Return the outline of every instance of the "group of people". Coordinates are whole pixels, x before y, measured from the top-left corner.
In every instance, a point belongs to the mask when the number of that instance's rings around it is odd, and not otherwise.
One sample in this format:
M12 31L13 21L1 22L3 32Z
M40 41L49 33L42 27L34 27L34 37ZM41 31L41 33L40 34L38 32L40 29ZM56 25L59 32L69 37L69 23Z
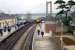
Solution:
M43 37L44 36L44 32L39 30L37 30L38 35L42 34L40 35Z
M4 29L0 29L0 35L3 36L3 31L6 32L6 31L11 32L11 27L7 26L9 27L4 27Z

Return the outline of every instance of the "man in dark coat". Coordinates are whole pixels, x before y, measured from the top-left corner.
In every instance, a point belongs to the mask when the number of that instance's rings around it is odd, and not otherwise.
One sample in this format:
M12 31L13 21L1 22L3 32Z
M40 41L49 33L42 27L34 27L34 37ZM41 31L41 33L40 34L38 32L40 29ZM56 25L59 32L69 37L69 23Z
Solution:
M43 38L44 33L43 30L41 33L41 34Z
M0 31L1 36L3 36L3 33L1 28Z
M37 30L38 35L40 35L40 30Z
M11 29L8 25L8 32L11 32Z

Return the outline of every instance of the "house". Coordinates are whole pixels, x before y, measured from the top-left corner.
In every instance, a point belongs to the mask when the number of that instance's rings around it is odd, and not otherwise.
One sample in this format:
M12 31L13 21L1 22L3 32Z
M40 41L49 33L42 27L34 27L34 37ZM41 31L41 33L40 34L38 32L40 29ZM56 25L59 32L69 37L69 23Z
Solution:
M3 29L5 27L12 26L16 25L16 17L13 15L2 13L0 13L0 29Z

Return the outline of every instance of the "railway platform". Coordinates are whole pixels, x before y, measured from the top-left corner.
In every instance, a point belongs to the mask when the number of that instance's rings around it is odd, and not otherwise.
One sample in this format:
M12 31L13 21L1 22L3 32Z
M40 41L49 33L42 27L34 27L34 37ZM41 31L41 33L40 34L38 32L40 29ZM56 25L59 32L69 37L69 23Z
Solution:
M41 33L39 36L37 32L38 28L40 31L44 31L45 32L44 25L45 24L40 25L42 26L41 29L39 25L37 25L33 38L32 49L33 50L60 50L58 47L58 43L57 45L53 38L51 34L49 33L51 33L53 32L47 33L44 33L44 35L42 38ZM42 29L42 27L43 27L43 28Z
M24 26L24 25L19 26L21 27L18 27L14 28L16 27L11 27L11 32L5 31L7 32L3 32L3 36L0 36L0 41L4 40L6 38L12 34L14 32Z
M0 41L1 41L10 35L15 31L18 30L14 28L16 27L12 27L11 30L11 32L5 31L7 32L3 32L3 36L0 36Z

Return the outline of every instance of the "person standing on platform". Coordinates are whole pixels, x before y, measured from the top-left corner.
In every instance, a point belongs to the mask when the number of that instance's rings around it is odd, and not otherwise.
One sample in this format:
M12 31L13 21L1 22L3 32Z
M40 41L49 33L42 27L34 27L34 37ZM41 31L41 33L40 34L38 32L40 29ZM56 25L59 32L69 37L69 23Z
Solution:
M11 32L11 27L8 26L8 32Z
M0 29L0 33L2 37L3 36L3 32L2 31L3 29Z
M42 30L41 34L43 38L44 35L44 32Z
M38 35L40 35L40 30L37 30Z

